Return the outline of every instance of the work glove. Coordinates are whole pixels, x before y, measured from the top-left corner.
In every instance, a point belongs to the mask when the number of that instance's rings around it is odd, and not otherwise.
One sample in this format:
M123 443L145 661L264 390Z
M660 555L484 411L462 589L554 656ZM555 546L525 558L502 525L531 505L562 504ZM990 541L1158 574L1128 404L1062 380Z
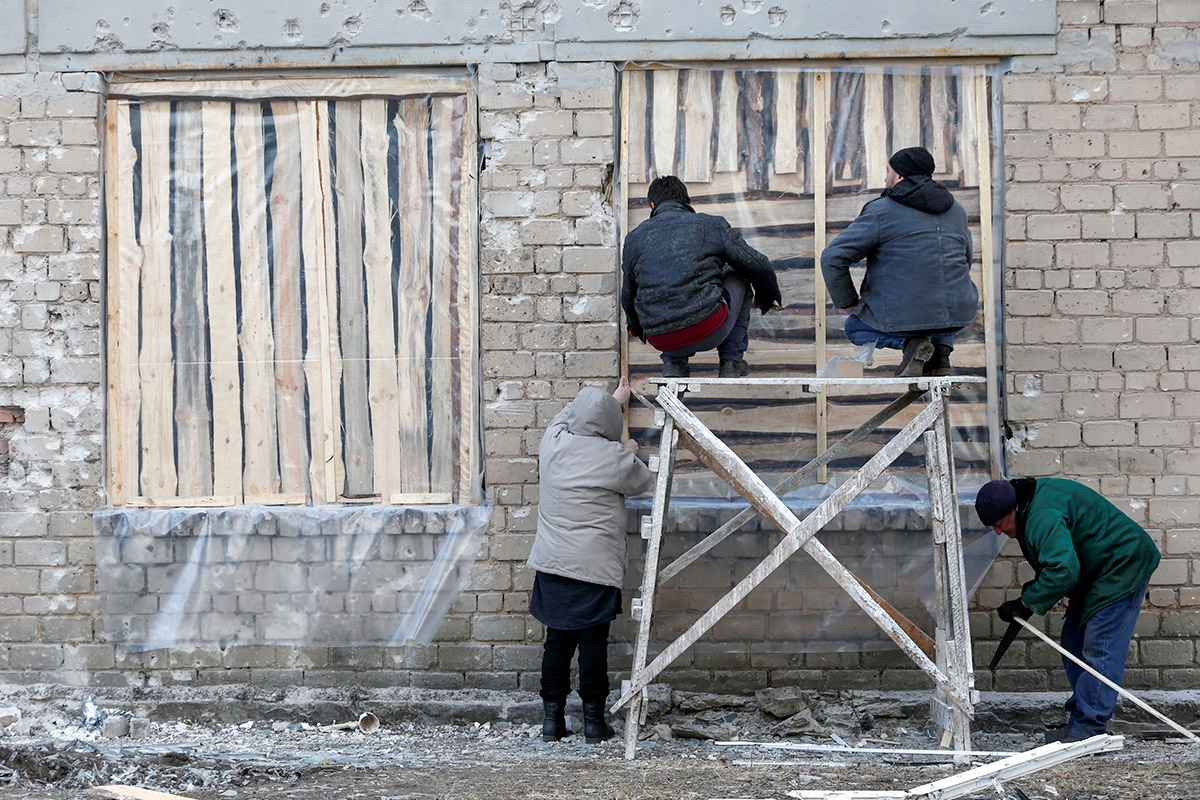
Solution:
M781 294L778 290L767 287L763 289L755 289L754 305L765 315L769 311L777 307L782 308L782 298Z
M633 324L627 324L627 331L631 337L637 338L644 344L648 341L642 329L638 326Z
M1012 623L1016 617L1027 620L1032 616L1033 612L1030 608L1026 606L1020 598L1016 598L1005 602L998 607L997 612L1000 619L1007 623Z

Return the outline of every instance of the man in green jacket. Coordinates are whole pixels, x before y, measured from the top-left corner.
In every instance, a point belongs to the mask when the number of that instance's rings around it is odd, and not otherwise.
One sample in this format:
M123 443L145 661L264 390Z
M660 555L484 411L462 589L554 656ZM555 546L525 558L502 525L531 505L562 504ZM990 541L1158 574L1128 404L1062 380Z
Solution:
M1068 600L1061 638L1063 647L1116 684L1121 685L1127 652L1150 579L1160 560L1160 552L1148 533L1097 492L1075 481L1057 478L992 481L982 487L976 496L976 511L981 521L999 534L1016 539L1035 573L1034 579L1024 585L1020 596L1001 605L996 613L1007 623L1019 616L1026 620L1034 613L1045 614L1064 597ZM1105 733L1119 694L1065 657L1063 663L1073 693L1064 705L1070 715L1068 726L1046 734L1047 741L1078 741Z

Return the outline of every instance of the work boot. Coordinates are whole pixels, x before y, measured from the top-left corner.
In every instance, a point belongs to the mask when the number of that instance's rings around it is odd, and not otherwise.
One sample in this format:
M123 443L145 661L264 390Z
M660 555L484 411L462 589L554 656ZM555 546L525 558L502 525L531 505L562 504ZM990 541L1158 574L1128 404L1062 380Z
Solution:
M902 351L903 355L902 360L894 375L900 377L914 377L921 376L926 363L934 354L934 345L927 337L912 337L906 339Z
M1085 734L1074 732L1071 725L1067 724L1059 728L1046 731L1044 735L1044 742L1047 744L1056 742L1071 743L1082 741L1092 737Z
M543 700L544 718L542 732L542 740L548 742L555 742L572 733L567 727L565 716L565 701L555 701Z
M936 377L947 376L951 374L950 354L954 349L946 344L934 343L934 350L932 355L926 362L922 374L926 376Z
M611 738L615 735L615 730L605 721L605 708L603 703L583 702L583 710L585 741L589 744L596 744Z
M690 377L690 367L686 359L681 360L676 360L664 361L662 376L666 378L683 378Z
M719 378L732 378L747 377L749 369L747 362L743 360L721 359L719 367Z

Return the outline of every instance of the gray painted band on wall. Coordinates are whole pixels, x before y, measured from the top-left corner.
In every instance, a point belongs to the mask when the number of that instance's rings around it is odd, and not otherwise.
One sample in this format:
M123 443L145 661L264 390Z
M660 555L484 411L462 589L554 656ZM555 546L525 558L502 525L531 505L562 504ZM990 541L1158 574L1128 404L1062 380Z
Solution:
M679 4L625 0L474 0L415 0L391 5L374 0L350 0L300 8L249 0L169 6L147 0L93 0L83 12L75 0L39 0L38 49L52 62L70 62L71 68L170 68L201 63L217 66L278 66L334 64L460 63L512 60L509 49L559 45L554 57L563 60L638 59L664 45L699 58L781 58L886 55L894 56L997 55L1052 51L1057 22L1055 0L928 0L898 4L875 0L853 0L823 4L778 0L697 0L681 11ZM9 30L0 32L0 52L23 53L24 41ZM12 7L15 19L24 15L23 0L0 0L0 13Z
M0 21L4 21L0 28L0 55L20 55L26 52L26 17L25 0L0 0Z

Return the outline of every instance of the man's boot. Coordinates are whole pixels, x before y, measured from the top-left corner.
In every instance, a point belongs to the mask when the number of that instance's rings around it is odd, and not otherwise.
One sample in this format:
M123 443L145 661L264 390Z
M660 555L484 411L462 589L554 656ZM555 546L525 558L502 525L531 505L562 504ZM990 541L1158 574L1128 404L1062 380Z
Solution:
M679 359L673 358L669 360L664 360L662 375L665 378L683 378L690 377L690 367L687 358Z
M614 729L605 721L605 707L603 702L597 703L584 701L583 706L584 729L586 744L596 744L611 738L615 735Z
M932 356L926 362L922 374L925 376L947 376L951 374L950 353L953 352L953 348L947 345L935 342Z
M542 740L548 742L555 742L573 733L567 729L565 717L565 701L559 700L543 700L544 718L542 732Z
M742 360L724 359L720 359L719 368L719 378L736 378L748 376L749 369L746 361Z
M894 375L900 377L914 377L921 376L926 363L934 354L934 345L927 337L912 337L905 340L902 351L903 355L902 360Z

